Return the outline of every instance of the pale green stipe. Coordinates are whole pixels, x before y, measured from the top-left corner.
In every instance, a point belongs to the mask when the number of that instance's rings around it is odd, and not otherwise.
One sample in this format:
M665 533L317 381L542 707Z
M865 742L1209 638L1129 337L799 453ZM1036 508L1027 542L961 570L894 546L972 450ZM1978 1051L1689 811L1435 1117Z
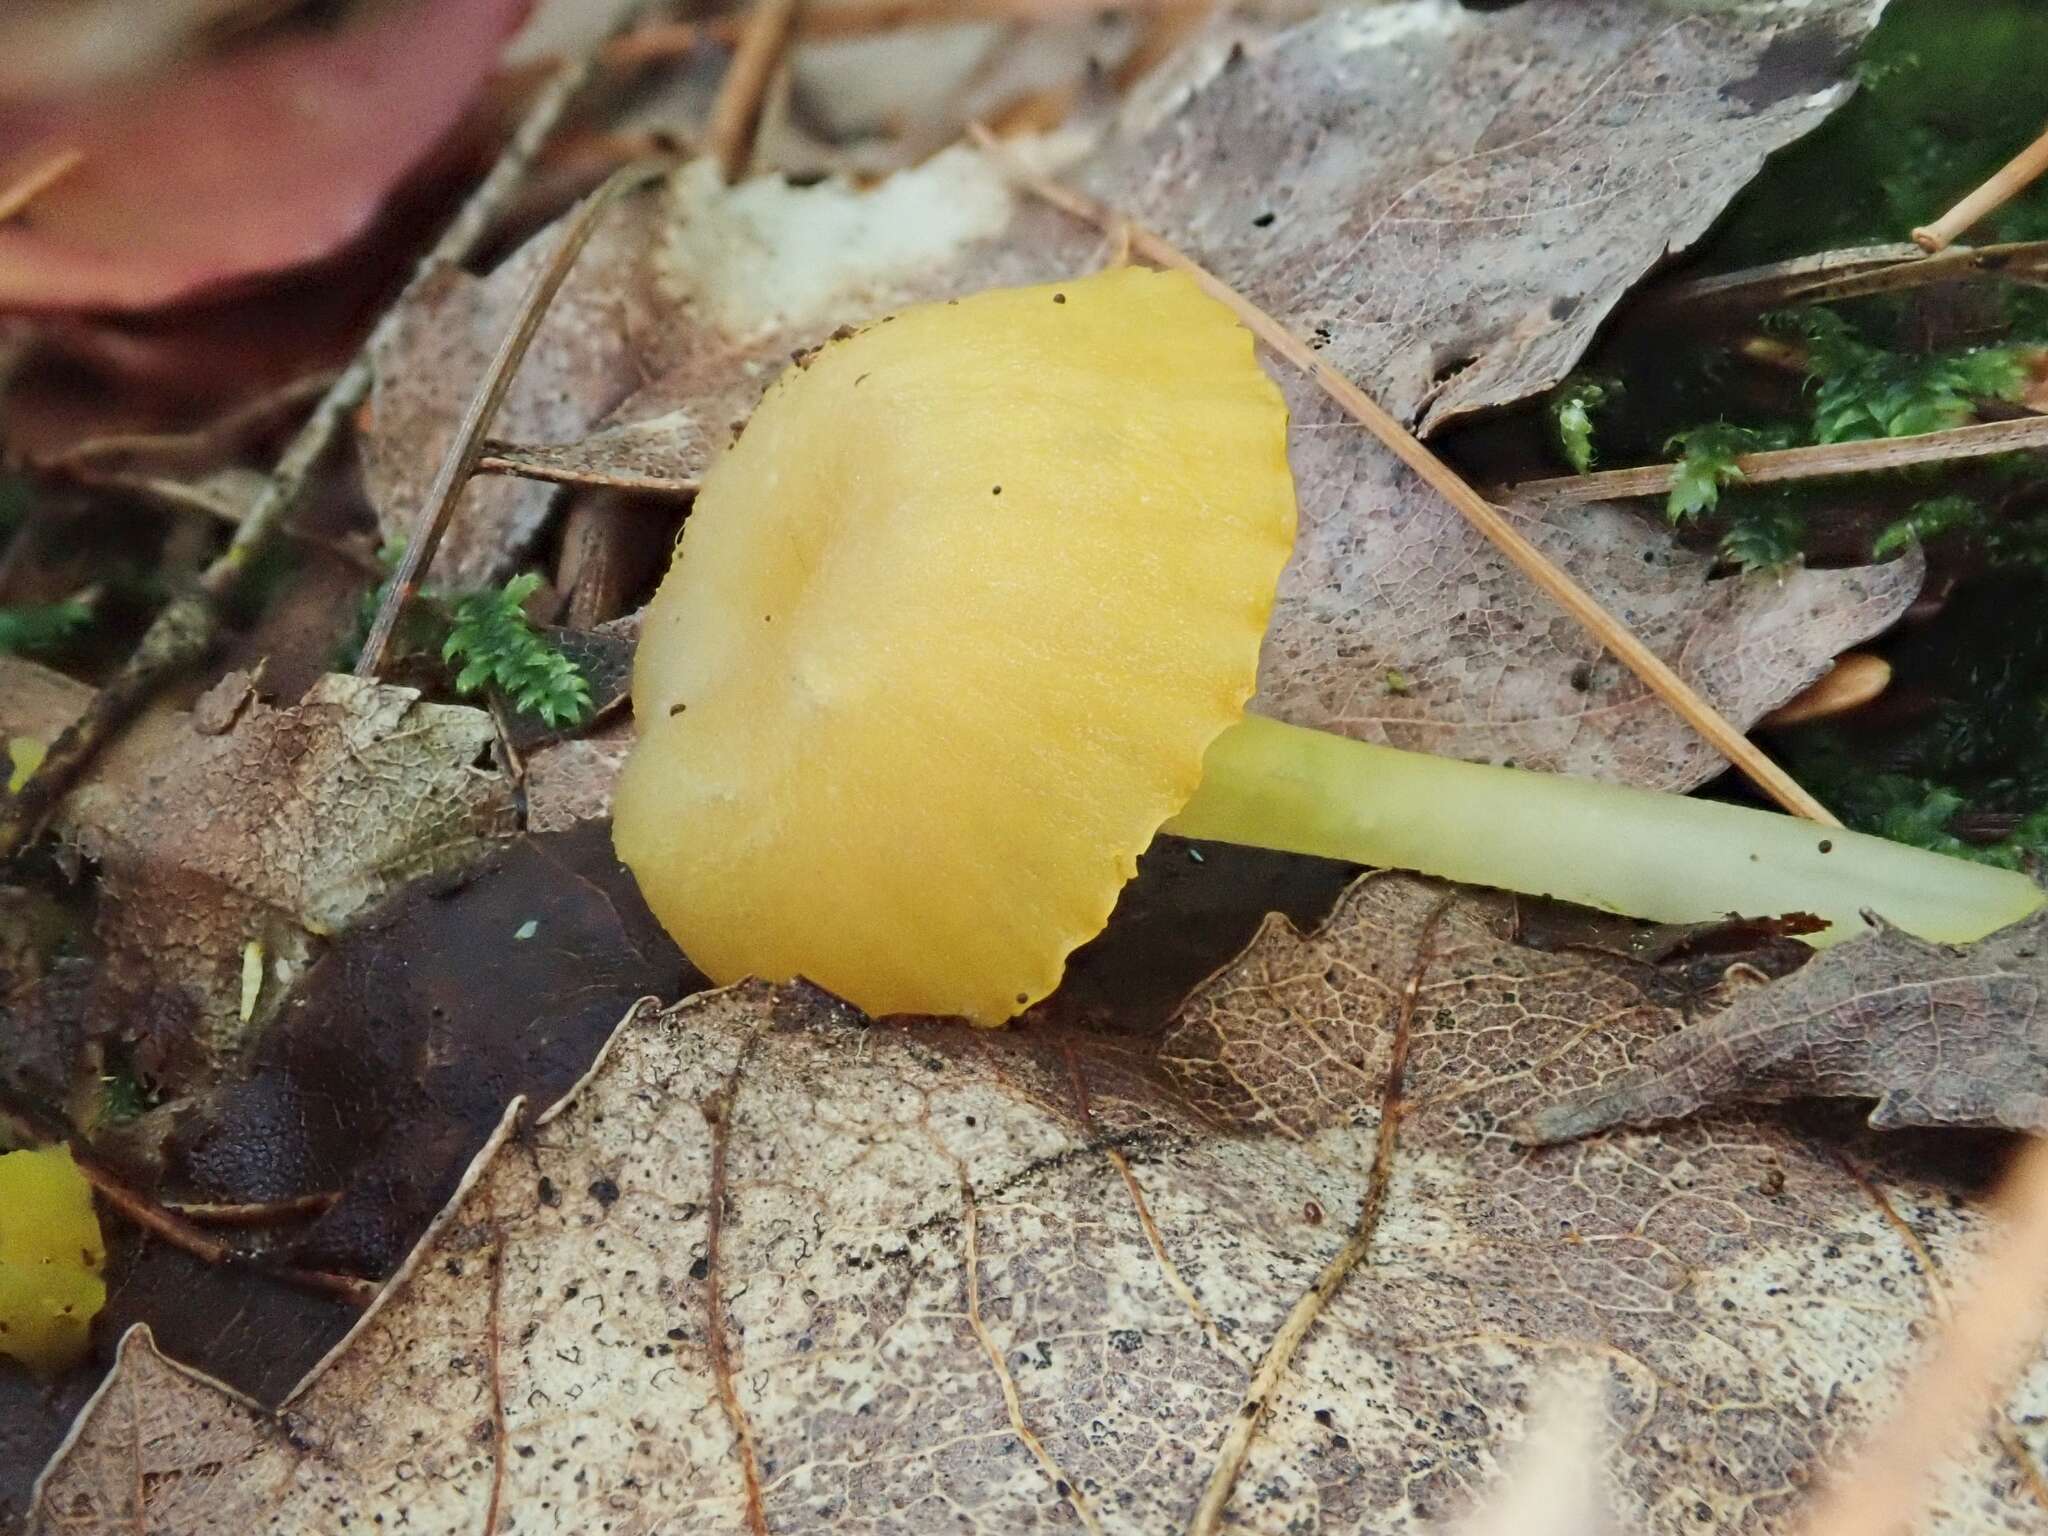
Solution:
M1823 946L1864 932L1864 910L1931 941L1967 943L2029 915L2048 898L2022 875L1771 812L1520 769L1479 765L1392 749L1248 715L1209 748L1200 790L1165 830L1177 834L1405 869L1467 883L1556 898L1644 919L1677 923L1810 912L1831 924L1808 941Z

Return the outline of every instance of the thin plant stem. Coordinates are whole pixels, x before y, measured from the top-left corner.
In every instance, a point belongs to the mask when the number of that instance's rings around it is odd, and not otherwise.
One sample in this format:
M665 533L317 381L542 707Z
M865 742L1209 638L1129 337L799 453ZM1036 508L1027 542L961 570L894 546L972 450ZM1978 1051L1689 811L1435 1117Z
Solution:
M2026 190L2048 169L2048 130L1933 223L1912 231L1913 242L1930 253L1939 253L1977 223Z
M682 478L649 474L631 469L609 470L553 463L543 458L533 458L522 445L489 442L475 465L475 474L509 476L549 483L626 491L638 498L693 498L701 485L699 477Z
M33 200L74 170L84 160L84 152L75 147L58 151L38 162L14 182L0 189L0 223L13 218L25 209Z
M2001 1189L1997 1203L2005 1208L2008 1223L1986 1256L1972 1289L1954 1303L1936 1346L1907 1383L1897 1407L1848 1464L1837 1471L1803 1523L1804 1536L1862 1536L1909 1529L1925 1507L1938 1466L1985 1430L2048 1323L2048 1142L2034 1140L2021 1155Z
M127 1185L88 1156L72 1149L73 1161L83 1179L102 1201L142 1232L212 1267L240 1266L304 1288L343 1298L360 1307L368 1305L378 1290L377 1284L359 1277L276 1264L240 1252L199 1230L184 1218ZM0 1122L13 1140L29 1145L70 1141L53 1126L39 1123L39 1118L0 1104Z
M2048 416L2029 416L2014 420L1970 425L1903 438L1876 439L1749 453L1733 460L1746 484L1784 483L1846 475L1880 473L1918 464L1953 462L2008 453L2048 449ZM1662 463L1522 482L1511 488L1514 496L1564 503L1579 503L1663 495L1671 490L1679 465Z
M742 179L752 155L755 136L769 84L791 41L798 16L799 0L756 0L746 16L729 68L712 107L705 135L706 154L719 166L724 181L729 184Z
M1645 295L1640 313L1682 318L1702 312L1741 310L1753 312L1798 304L1819 304L1948 283L1995 278L2037 282L2048 274L2048 242L2034 241L1975 247L1955 246L1933 256L1908 243L1847 249L1663 286Z

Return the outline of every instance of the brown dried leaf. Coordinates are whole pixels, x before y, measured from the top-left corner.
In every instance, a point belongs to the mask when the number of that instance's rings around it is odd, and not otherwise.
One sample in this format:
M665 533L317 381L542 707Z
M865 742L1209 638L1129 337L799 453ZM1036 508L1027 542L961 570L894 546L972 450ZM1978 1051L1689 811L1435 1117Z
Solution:
M1726 761L1590 635L1508 564L1461 515L1384 451L1360 451L1360 429L1307 383L1289 381L1295 424L1292 454L1301 510L1295 553L1281 584L1260 670L1259 710L1285 720L1436 755L1520 765L1669 790L1687 790L1722 772ZM1918 594L1925 564L1917 554L1881 566L1715 577L1713 557L1677 545L1666 530L1621 504L1510 505L1523 532L1732 720L1752 723L1827 671L1836 654L1893 625Z
M480 765L496 738L489 716L475 709L422 703L416 691L330 674L288 709L244 700L221 731L218 715L156 717L115 751L97 776L68 799L58 825L101 865L99 931L110 965L186 990L199 1010L199 1037L211 1051L225 1050L237 1036L245 945L262 944L265 1001L275 1000L279 968L303 968L315 938L335 933L379 898L414 876L458 866L516 828L512 790L502 773Z
M1772 150L1809 129L1842 98L1849 53L1875 9L1855 3L1732 14L1695 8L1536 0L1487 17L1453 5L1409 4L1326 14L1218 75L1183 112L1137 144L1109 151L1084 180L1100 198L1160 230L1295 329L1398 416L1430 423L1530 396L1564 376L1633 281L1702 233ZM1288 721L1445 754L1683 790L1721 771L1721 759L1485 544L1479 535L1304 381L1291 381L1294 467L1303 514L1295 558L1282 582L1261 678L1260 708ZM1557 511L1520 507L1533 538L1730 717L1747 724L1812 681L1842 648L1893 623L1919 590L1917 565L1709 582L1710 565L1620 506Z
M1113 1534L1182 1529L1274 1329L1341 1248L1376 1178L1387 1193L1364 1261L1336 1291L1266 1404L1229 1509L1233 1529L1416 1531L1458 1516L1525 1431L1533 1390L1560 1373L1591 1385L1613 1431L1606 1492L1624 1530L1788 1529L1803 1483L1881 1410L1927 1308L1918 1262L1893 1213L1944 1263L1975 1242L1984 1218L1928 1180L1878 1171L1863 1186L1828 1145L1773 1119L1727 1119L1543 1153L1517 1151L1498 1130L1566 1077L1631 1059L1716 997L1655 968L1606 956L1540 954L1506 942L1506 903L1389 875L1360 883L1312 939L1276 921L1155 1040L870 1024L812 991L745 985L628 1020L581 1091L498 1149L400 1288L281 1418L255 1412L163 1363L139 1334L44 1488L40 1531L336 1528L499 1529L734 1529L992 1533L1074 1523ZM1944 1531L2035 1530L2041 1517L1987 1436L1940 1502ZM1387 1103L1402 1112L1390 1163L1374 1172ZM1405 1093L1389 1093L1393 1049L1410 1045Z
M1307 337L1401 417L1436 420L1529 396L1565 374L1632 281L1707 227L1770 151L1813 127L1842 96L1847 55L1875 12L1861 0L1727 9L1539 0L1487 15L1436 0L1336 11L1235 54L1210 53L1215 75L1180 101L1150 101L1076 176L1094 195L1159 229ZM1362 431L1295 379L1293 460L1303 514L1296 556L1283 577L1261 681L1261 708L1286 720L1438 752L1683 790L1721 770L1720 759ZM864 194L837 182L803 190L758 180L727 191L694 167L669 186L651 267L587 282L661 287L675 302L637 352L652 381L600 421L507 424L503 435L551 444L507 453L541 473L675 487L695 478L791 352L907 301L1078 270L1102 259L1096 235L1013 201L977 157L957 148ZM1920 564L1710 581L1710 565L1625 509L1523 509L1533 536L1730 718L1750 723L1821 675L1839 651L1893 622L1918 592ZM478 493L526 510L467 536L457 560L464 579L496 570L536 524L548 490L497 486ZM425 340L470 325L422 319L412 342L383 361L396 390L446 369ZM481 286L502 315L514 296L495 274ZM474 381L474 367L438 406L447 420ZM479 364L497 325L464 341Z
M450 268L418 286L395 312L396 324L381 329L369 354L376 369L368 429L361 436L365 483L387 542L408 540L453 433L533 277L549 261L558 231L550 229L535 238L484 280ZM581 434L644 380L647 318L657 300L651 258L658 202L646 196L626 200L600 222L533 341L494 422L500 434L546 441ZM553 489L538 483L483 477L466 488L437 553L433 572L442 585L459 589L483 585L511 570L545 517Z
M1545 1105L1517 1126L1517 1135L1537 1145L1569 1140L1617 1125L1649 1125L1728 1104L1775 1102L1802 1097L1876 1100L1868 1118L1874 1127L1956 1125L2048 1130L2048 917L2038 914L1970 946L1932 944L1873 918L1874 932L1829 950L1791 978L1740 997L1726 1011L1655 1046L1640 1063Z
M614 784L637 737L630 717L594 733L541 746L528 759L526 780L527 826L536 833L558 831L588 820L609 818Z
M816 343L846 319L871 317L914 299L955 292L1060 271L1059 247L1084 254L1093 242L1041 209L1023 215L1000 173L973 151L955 148L865 194L841 177L802 189L765 177L728 190L708 162L685 166L667 183L607 214L554 301L493 425L498 437L542 448L500 447L500 454L566 479L595 483L610 469L629 489L650 477L691 480L751 411L762 390L795 349ZM364 451L366 482L387 538L406 537L458 420L536 269L546 262L558 233L550 228L484 279L450 272L418 292L372 356L377 372ZM486 477L465 490L435 561L436 577L451 588L479 585L508 571L539 529L554 491L547 483ZM1007 229L1049 231L1050 252L1007 256L985 245Z
M1092 191L1167 235L1268 310L1319 341L1332 364L1367 386L1394 415L1438 421L1523 398L1562 377L1633 281L1702 234L1773 150L1811 129L1845 96L1854 47L1881 7L1859 0L1743 8L1605 0L1532 0L1489 16L1452 3L1412 2L1329 12L1221 71L1182 112L1138 143L1110 149L1085 179Z
M93 689L57 671L14 655L0 653L0 743L19 736L47 745L85 710L93 695Z

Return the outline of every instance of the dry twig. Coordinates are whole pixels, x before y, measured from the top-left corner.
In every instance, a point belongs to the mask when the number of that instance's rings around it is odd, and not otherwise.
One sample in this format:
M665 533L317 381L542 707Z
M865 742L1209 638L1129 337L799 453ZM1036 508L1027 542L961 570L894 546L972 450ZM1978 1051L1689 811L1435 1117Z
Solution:
M1830 252L1660 287L1645 297L1641 312L1661 315L1730 310L1761 311L1793 304L1828 303L1934 285L1989 277L2038 282L2048 277L2048 240L1977 247L1954 247L1932 256L1907 243Z
M223 1203L165 1201L162 1207L172 1215L196 1226L254 1227L279 1224L320 1216L342 1199L341 1191L335 1190L272 1201Z
M0 806L0 860L10 859L39 835L62 798L100 750L154 697L164 682L204 656L218 633L222 604L297 505L313 469L367 393L373 376L369 358L404 310L407 297L428 277L467 259L517 193L539 149L592 69L591 56L561 66L536 94L506 148L417 269L404 294L379 323L355 360L334 380L278 460L264 491L252 504L225 551L205 571L195 589L173 598L156 616L129 659L74 722L61 733L20 793Z
M139 459L166 469L204 470L225 459L259 435L281 428L289 419L316 405L338 378L337 370L324 369L301 376L243 403L196 429L166 432L116 432L83 439L46 458L33 460L31 467L40 473L127 466Z
M1359 1213L1351 1234L1280 1324L1252 1376L1243 1403L1226 1430L1213 1467L1187 1528L1188 1536L1217 1536L1258 1430L1300 1346L1351 1273L1368 1260L1391 1187L1401 1124L1407 1112L1406 1071L1414 1034L1414 1012L1426 976L1435 958L1435 933L1453 898L1446 895L1431 909L1418 937L1415 959L1402 987L1381 1095L1375 1151Z
M1869 1198L1886 1224L1892 1228L1912 1257L1927 1292L1931 1311L1942 1327L1952 1325L1955 1307L1939 1260L1900 1211L1891 1196L1877 1185L1855 1159L1838 1149L1834 1153L1835 1161ZM2044 1477L2039 1460L2003 1409L1991 1413L1993 1433L2041 1509L2048 1512L2048 1477Z
M508 476L579 487L618 490L639 497L693 498L700 485L698 477L678 478L655 475L632 469L609 471L555 463L535 456L523 445L489 442L475 464L475 474Z
M569 219L548 263L536 276L462 418L420 512L402 558L360 652L354 673L359 677L374 678L382 667L392 634L406 605L416 596L424 573L481 455L487 431L551 303L594 230L601 214L620 196L667 172L672 162L661 160L623 168L592 193Z
M797 19L794 32L799 40L820 41L872 35L901 28L946 26L978 22L1051 23L1087 21L1115 11L1163 18L1180 14L1207 15L1212 0L855 0L851 3L812 7ZM600 60L607 68L626 69L666 61L707 44L730 46L739 43L752 14L713 17L700 22L660 22L632 30L606 44Z
M367 1306L379 1289L374 1283L354 1276L297 1268L246 1255L206 1235L176 1213L124 1184L120 1179L74 1148L72 1158L81 1176L100 1199L139 1230L211 1266L239 1266L311 1290L338 1296L358 1306ZM0 1123L13 1139L29 1146L66 1139L62 1126L0 1105Z
M2048 416L2030 416L2008 421L1976 424L1904 438L1862 440L1740 455L1733 461L1749 485L1888 471L1912 465L1955 461L2021 451L2048 449ZM1523 482L1510 488L1512 495L1571 504L1666 494L1672 487L1678 464L1663 463Z
M1973 226L2025 190L2048 169L2048 131L2044 133L1932 224L1911 231L1914 243L1930 253L1940 253Z
M15 181L0 190L0 223L13 218L29 205L36 197L74 170L84 159L83 151L74 147L58 151L33 165Z
M719 166L728 185L742 178L751 159L755 136L768 86L792 39L798 12L798 0L757 0L748 13L729 68L712 107L705 135L705 151Z
M1152 262L1189 273L1210 296L1227 305L1259 340L1314 379L1325 392L1470 521L1510 561L1630 668L1651 690L1785 810L1827 826L1841 826L1839 821L1567 574L1534 546L1512 522L1353 382L1326 364L1304 340L1156 233L1134 222L1128 225L1132 251ZM975 138L1017 184L1050 203L1110 233L1125 222L1115 211L1025 168L983 125L973 125Z
M379 1288L376 1283L353 1276L273 1264L243 1254L197 1230L194 1226L129 1188L85 1159L76 1160L81 1173L97 1195L139 1229L211 1266L240 1266L308 1290L339 1297L363 1308L374 1299Z

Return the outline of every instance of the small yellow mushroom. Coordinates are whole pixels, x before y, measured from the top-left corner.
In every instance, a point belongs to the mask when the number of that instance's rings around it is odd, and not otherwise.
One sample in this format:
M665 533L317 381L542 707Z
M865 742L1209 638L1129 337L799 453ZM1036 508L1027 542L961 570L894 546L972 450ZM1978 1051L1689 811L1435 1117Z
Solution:
M1160 829L1419 870L1671 921L1807 910L1847 932L1867 906L1928 937L1970 938L2023 916L2043 899L2025 878L1768 813L1400 752L1247 716L1263 636L1295 527L1284 405L1235 318L1183 275L1125 268L1074 281L916 307L828 345L776 381L738 439L707 475L672 567L646 616L632 687L640 734L615 796L615 842L659 920L713 979L806 977L873 1012L938 1013L998 1024L1057 986L1068 953L1100 931L1142 851Z
M67 1148L60 1145L0 1154L0 1352L43 1374L52 1374L77 1362L87 1350L91 1322L105 1302L106 1290L101 1276L105 1251L90 1188Z

